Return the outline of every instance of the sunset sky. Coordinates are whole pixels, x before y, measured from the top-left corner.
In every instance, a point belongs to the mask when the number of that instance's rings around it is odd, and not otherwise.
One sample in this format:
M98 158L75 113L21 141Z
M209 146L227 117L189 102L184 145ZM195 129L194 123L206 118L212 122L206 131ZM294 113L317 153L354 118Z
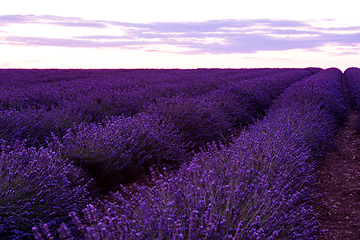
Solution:
M199 0L133 0L129 1L113 0L90 1L76 0L51 1L47 0L12 0L1 3L0 14L0 68L248 68L271 67L337 67L343 70L349 67L360 67L360 17L359 10L360 4L353 0L331 1L304 0L300 1L278 0L254 0L250 1L236 0L207 1Z

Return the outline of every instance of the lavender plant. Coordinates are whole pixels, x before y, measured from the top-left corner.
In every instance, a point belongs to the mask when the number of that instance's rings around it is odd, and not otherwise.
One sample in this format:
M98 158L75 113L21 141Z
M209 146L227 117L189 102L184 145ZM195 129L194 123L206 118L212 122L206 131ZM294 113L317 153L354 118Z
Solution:
M360 78L360 69L358 68L352 67L345 70L344 75L345 83L348 89L348 95L350 104L355 111L359 112L360 110L360 100L359 96L360 90L360 82L359 84ZM360 115L358 115L357 124L355 133L360 135Z
M351 106L357 110L359 110L359 99L358 95L359 89L360 88L359 85L358 80L360 76L360 69L355 67L351 67L351 68L346 69L344 73L344 77L345 83L348 89L349 99Z
M228 117L220 107L219 103L212 101L212 95L204 95L194 98L189 98L182 96L175 96L169 99L158 99L157 102L149 106L145 111L149 114L153 114L171 121L179 132L182 133L184 141L189 144L189 151L193 150L197 151L200 146L204 146L209 141L222 139L227 135L230 128Z
M347 110L344 106L345 100L344 94L344 90L342 87L342 73L339 69L331 68L312 76L305 80L306 84L301 82L295 83L292 87L294 90L290 93L282 93L289 98L295 99L292 101L284 101L281 97L273 102L273 108L279 108L297 106L300 104L305 105L320 105L320 108L333 115L336 120L338 125L347 120ZM313 92L317 92L317 94L313 94Z
M230 117L231 124L237 127L250 125L258 118L265 114L266 109L271 105L273 100L279 96L284 90L292 84L310 75L309 71L303 70L291 70L281 73L257 78L246 81L232 82L223 86L221 90L214 91L214 98L221 103L226 112Z
M41 220L47 222L53 234L61 222L69 222L68 215L69 212L82 208L91 201L91 194L94 198L98 193L92 180L80 169L58 158L57 154L46 149L25 148L24 144L19 143L15 146L12 146L9 151L5 150L0 155L0 176L1 180L0 185L0 239L32 239L32 227Z
M59 136L63 136L66 130L70 128L74 124L78 124L84 121L90 120L81 112L77 111L77 107L71 104L64 108L53 108L50 110L29 108L17 110L13 109L0 111L0 138L6 140L9 145L13 145L16 141L21 141L26 140L26 145L36 147L46 147L46 140L50 137L52 132Z
M148 166L167 163L178 164L187 157L182 136L175 128L172 123L161 117L147 114L139 114L133 117L109 117L102 123L82 123L71 128L67 132L61 139L53 134L53 141L49 143L49 147L60 154L63 159L69 159L69 161L73 161L76 166L80 166L88 171L99 184L104 192L108 192L113 187L120 183L130 181L140 174L145 171Z

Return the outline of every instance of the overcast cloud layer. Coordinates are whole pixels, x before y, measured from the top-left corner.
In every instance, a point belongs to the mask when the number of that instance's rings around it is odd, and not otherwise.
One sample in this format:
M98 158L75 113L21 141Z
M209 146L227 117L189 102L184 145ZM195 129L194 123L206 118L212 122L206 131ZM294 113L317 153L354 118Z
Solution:
M2 15L0 19L0 44L39 46L52 46L86 48L106 48L139 49L147 51L165 51L162 46L169 46L176 50L165 50L185 54L202 54L206 53L215 54L250 53L261 51L276 51L298 49L315 50L327 44L333 44L337 46L357 49L360 45L360 26L335 27L323 28L314 26L311 22L302 21L264 19L252 19L238 20L234 19L222 20L211 20L200 22L169 22L137 23L96 20L86 20L81 18L46 15ZM341 54L351 54L357 52L345 51ZM53 28L53 32L48 31L49 26ZM65 32L59 36L60 31Z

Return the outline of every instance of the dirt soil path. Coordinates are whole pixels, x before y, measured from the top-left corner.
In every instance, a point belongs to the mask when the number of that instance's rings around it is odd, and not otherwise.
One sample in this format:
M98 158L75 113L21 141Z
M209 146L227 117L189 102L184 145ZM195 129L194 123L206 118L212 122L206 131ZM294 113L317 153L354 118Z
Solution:
M344 123L340 131L336 136L336 146L319 165L316 170L317 184L317 189L316 194L326 194L321 198L317 199L315 208L322 225L321 230L329 230L316 237L320 240L327 239L336 239L340 240L355 239L360 239L360 135L354 135L356 125L357 113L350 108L347 96L347 89L343 83L345 90L349 113L348 122Z

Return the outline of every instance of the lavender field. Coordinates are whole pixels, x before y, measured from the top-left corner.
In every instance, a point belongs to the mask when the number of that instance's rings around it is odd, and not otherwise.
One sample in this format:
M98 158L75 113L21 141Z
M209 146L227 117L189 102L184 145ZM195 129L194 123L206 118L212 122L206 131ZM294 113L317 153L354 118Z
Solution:
M344 77L352 107L360 112L360 68L349 68L343 73L337 68L322 69L318 68L292 69L288 68L260 69L196 69L192 70L172 69L67 70L51 69L0 69L0 207L0 239L235 239L316 239L320 224L311 204L314 197L311 188L315 186L314 169L318 162L334 145L334 137L348 117L343 86ZM360 133L360 116L357 127Z

